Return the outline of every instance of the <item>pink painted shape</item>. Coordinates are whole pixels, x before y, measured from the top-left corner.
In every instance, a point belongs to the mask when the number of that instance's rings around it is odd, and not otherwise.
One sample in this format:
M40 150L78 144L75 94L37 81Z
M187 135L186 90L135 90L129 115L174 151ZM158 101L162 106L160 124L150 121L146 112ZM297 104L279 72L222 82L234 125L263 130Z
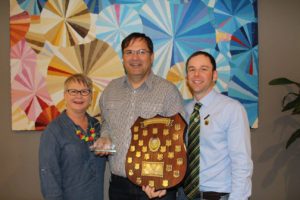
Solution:
M109 83L113 78L110 77L106 79L104 78L94 78L93 76L93 81L97 86L101 86L99 87L103 90Z
M117 21L118 25L120 25L120 5L118 4L117 3L114 7L115 9Z
M221 23L219 24L219 28L221 28L227 24L227 22L228 24L231 19L232 21L232 17L233 16L229 17Z
M44 107L44 104L52 105L53 104L49 94L48 93L46 85L46 79L42 75L38 73L37 69L23 67L21 72L18 73L12 83L12 104L18 105L21 109L25 111L29 119L35 121L36 119L42 111L42 106ZM43 104L41 106L40 102ZM38 97L40 100L39 102Z
M17 73L21 71L23 67L28 68L36 68L36 62L37 56L36 54L27 43L25 40L22 40L12 47L10 52L11 66L11 79L13 79Z

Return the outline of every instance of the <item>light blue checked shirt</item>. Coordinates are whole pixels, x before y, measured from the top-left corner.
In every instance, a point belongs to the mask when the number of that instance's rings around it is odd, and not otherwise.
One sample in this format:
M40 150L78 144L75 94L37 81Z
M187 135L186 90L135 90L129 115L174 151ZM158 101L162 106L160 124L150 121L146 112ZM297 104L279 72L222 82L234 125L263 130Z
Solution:
M213 90L210 93L200 100L202 106L200 110L200 136L200 191L209 191L230 193L229 200L242 200L247 199L251 194L252 183L251 182L251 178L253 170L253 163L251 157L250 130L246 113L244 107L237 101L224 95L220 94ZM194 100L185 104L186 120L188 122L196 101Z

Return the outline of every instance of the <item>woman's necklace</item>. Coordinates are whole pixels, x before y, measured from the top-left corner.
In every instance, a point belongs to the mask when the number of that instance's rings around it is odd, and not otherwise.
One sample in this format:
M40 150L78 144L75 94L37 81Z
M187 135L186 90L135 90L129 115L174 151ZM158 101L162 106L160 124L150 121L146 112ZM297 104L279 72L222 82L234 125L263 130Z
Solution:
M93 124L89 124L89 121L87 116L85 116L84 120L82 117L81 120L82 118L81 122L85 122L83 121L87 120L87 125L88 123L90 128L91 127L89 130L89 133L85 134L83 133L81 128L79 127L82 127L78 125L74 122L77 121L78 123L78 120L74 120L74 118L70 117L75 115L71 115L71 113L68 114L68 112L66 111L69 118L70 118L73 123L75 129L75 133L79 138L79 139L84 141L85 142L92 142L94 141L96 136L95 129L92 125ZM76 116L75 119L77 119ZM81 124L80 121L79 123Z
M94 140L96 136L95 130L92 126L89 131L89 135L87 135L83 134L81 130L80 129L76 129L76 135L82 140L86 142L90 142L94 141Z

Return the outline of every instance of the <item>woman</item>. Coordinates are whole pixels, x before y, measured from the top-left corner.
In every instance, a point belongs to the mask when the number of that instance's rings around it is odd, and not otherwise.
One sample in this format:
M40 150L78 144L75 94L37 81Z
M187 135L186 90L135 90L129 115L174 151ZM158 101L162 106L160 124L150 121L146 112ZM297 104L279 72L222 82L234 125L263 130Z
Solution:
M50 123L42 134L40 143L39 160L39 167L42 193L45 199L58 200L103 200L103 185L106 157L95 156L93 152L90 151L90 147L95 139L99 137L100 125L98 120L88 115L86 111L90 104L92 99L92 80L83 74L75 74L66 79L64 86L64 97L66 104L66 109L54 120Z

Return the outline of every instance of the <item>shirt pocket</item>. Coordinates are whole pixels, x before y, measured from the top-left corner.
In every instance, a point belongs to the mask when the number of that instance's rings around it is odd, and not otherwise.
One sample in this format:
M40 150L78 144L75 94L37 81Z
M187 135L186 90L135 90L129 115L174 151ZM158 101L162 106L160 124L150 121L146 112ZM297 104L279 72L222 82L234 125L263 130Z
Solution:
M155 103L147 102L143 102L138 106L138 110L139 116L141 116L143 118L151 118L157 115L159 115L164 116L163 105L162 103Z
M226 124L226 123L223 117L218 113L213 113L208 116L210 117L205 117L202 119L201 120L201 127L200 125L201 133L201 143L208 144L212 146L217 146L214 148L217 148L227 140Z

